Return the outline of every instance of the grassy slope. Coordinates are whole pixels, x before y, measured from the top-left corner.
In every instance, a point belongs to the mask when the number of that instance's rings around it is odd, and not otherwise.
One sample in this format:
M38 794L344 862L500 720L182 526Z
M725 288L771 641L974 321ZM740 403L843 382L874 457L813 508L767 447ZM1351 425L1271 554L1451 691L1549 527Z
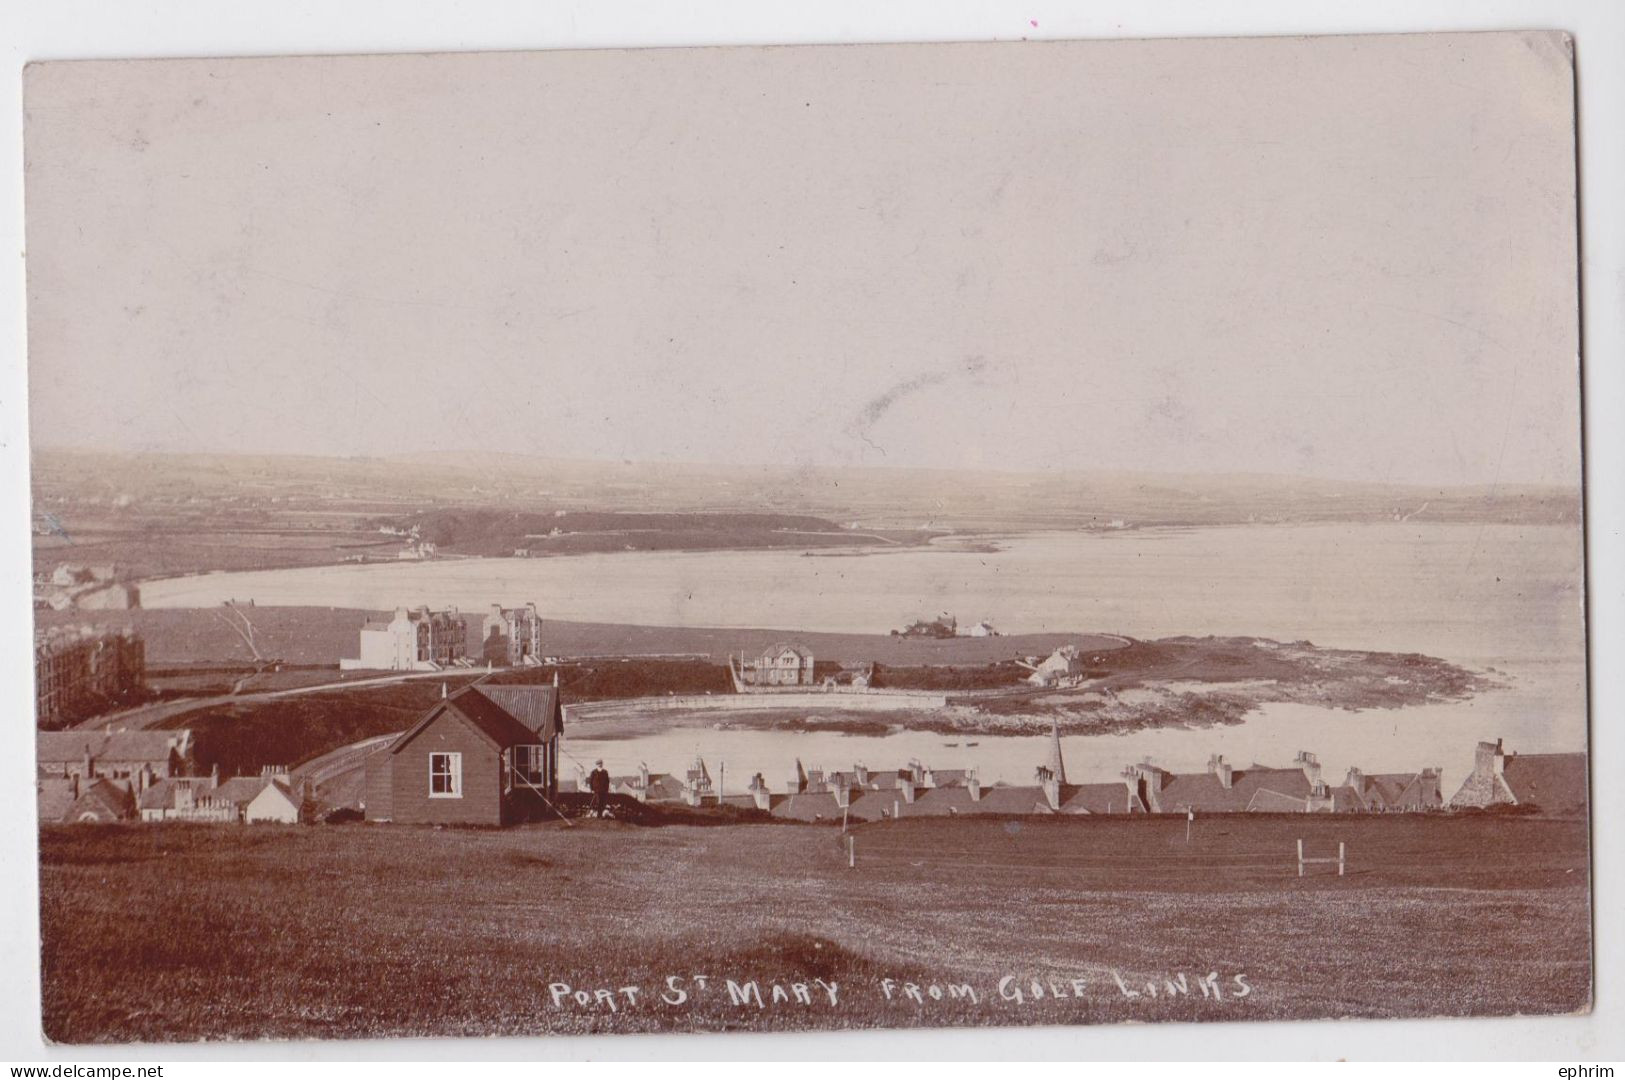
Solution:
M641 829L604 822L475 833L369 826L288 829L165 826L57 827L41 833L45 1031L62 1041L471 1034L988 1023L997 1024L1568 1012L1590 1000L1585 822L1469 816L1313 819L1250 816L1197 822L1197 844L1185 846L1183 819L923 820L864 827L858 832L859 869L847 870L834 828L774 825ZM840 982L841 1006L734 1007L715 989L674 1010L652 1000L667 974ZM1112 981L1113 968L1134 985L1179 974L1245 973L1254 993L1216 1003L1191 995L1127 1000ZM878 983L885 977L971 983L980 1003L886 1003ZM547 988L555 979L582 988L642 986L641 1006L619 1011L554 1007ZM1002 975L1087 982L1083 996L1018 1005L996 998ZM1296 878L1290 852L1300 835L1322 853L1348 840L1352 874Z
M423 716L441 698L442 680L414 680L392 685L335 693L317 693L273 700L255 700L217 704L168 718L159 727L192 729L194 736L194 756L200 773L218 765L223 776L256 775L264 765L297 765L320 754L377 735L403 731ZM474 677L449 675L443 681L454 690Z

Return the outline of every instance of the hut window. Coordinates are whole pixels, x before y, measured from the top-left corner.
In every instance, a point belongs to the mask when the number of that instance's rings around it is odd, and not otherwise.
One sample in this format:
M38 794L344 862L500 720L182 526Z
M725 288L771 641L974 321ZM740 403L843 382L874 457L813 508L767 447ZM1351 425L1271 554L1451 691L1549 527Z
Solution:
M436 752L430 754L430 787L429 794L431 798L461 798L462 781L461 753Z

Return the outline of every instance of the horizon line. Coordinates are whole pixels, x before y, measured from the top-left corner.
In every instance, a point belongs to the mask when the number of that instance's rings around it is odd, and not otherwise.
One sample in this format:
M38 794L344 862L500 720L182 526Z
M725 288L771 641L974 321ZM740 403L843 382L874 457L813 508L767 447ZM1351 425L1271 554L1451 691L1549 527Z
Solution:
M183 450L167 448L119 449L60 444L29 444L31 480L35 454L51 454L135 458L146 457L285 460L310 462L387 463L430 458L477 456L541 465L612 467L665 467L687 469L818 472L920 473L1058 478L1069 477L1153 477L1157 478L1259 480L1380 488L1470 491L1520 489L1583 496L1584 482L1569 484L1523 480L1488 480L1453 482L1430 480L1385 480L1324 474L1238 470L1193 471L1142 469L1088 469L1034 466L980 467L912 465L748 462L724 462L682 459L563 457L476 448L388 453L325 454L290 451ZM436 460L431 467L467 471L475 465Z

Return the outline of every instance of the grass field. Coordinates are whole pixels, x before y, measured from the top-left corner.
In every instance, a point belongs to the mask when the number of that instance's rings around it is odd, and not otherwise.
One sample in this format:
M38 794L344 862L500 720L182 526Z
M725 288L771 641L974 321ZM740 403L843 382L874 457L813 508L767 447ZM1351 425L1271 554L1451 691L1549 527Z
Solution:
M640 828L606 821L475 832L383 826L275 827L156 826L54 827L41 831L44 1025L51 1039L72 1042L1054 1023L1575 1012L1590 1001L1586 823L1488 815L1314 818L1250 816L1200 820L1187 847L1183 818L908 820L857 829L858 868L848 869L838 828L768 824ZM1302 836L1319 855L1348 842L1351 873L1296 876L1294 841Z

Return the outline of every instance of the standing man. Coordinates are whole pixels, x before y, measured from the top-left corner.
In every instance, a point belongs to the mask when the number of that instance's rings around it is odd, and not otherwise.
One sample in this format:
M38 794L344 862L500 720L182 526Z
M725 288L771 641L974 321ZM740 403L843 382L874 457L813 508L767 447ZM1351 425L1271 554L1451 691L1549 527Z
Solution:
M604 766L602 759L595 761L595 767L587 778L591 797L589 816L596 817L604 817L607 811L607 801L610 785L610 777Z

